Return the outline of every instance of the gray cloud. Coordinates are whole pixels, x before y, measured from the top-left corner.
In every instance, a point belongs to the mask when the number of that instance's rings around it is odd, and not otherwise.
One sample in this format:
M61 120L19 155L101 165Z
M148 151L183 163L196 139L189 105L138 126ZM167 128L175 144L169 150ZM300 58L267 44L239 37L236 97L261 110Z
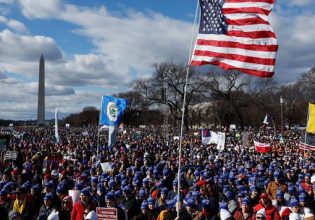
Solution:
M72 88L61 86L48 86L50 85L46 86L45 91L46 96L59 96L74 95L75 93L74 89Z
M8 62L15 61L33 61L38 59L43 52L45 55L46 59L51 60L57 60L62 58L62 53L53 39L48 37L40 36L17 35L6 29L0 32L0 60Z
M6 74L4 69L0 68L0 80L6 79L7 78L7 74Z
M315 27L315 14L311 15L299 15L293 16L289 14L283 13L278 14L273 14L271 23L272 22L274 29L276 33L279 46L276 69L276 73L275 77L281 82L291 82L297 80L301 74L307 71L314 66L315 54L313 48L315 48L315 42L313 37L315 33L314 29L309 27Z

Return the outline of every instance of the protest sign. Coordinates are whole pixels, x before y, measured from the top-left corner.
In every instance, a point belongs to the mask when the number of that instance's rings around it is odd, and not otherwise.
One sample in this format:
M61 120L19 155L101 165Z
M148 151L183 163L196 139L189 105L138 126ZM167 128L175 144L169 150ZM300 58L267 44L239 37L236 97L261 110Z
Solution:
M104 162L106 163L101 163L101 167L104 173L105 171L105 173L110 171L112 170L111 167L111 166L109 162Z
M117 209L115 208L111 208L97 207L96 210L97 215L98 219L99 220L115 220L119 219L117 217Z

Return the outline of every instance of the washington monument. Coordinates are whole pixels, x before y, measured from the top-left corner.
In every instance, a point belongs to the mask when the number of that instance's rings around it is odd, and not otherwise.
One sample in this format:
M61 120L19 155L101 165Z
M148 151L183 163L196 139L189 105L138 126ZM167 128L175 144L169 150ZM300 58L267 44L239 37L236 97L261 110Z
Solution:
M39 65L39 77L38 96L38 100L37 119L37 126L44 126L45 124L45 62L44 57L45 56L41 55Z

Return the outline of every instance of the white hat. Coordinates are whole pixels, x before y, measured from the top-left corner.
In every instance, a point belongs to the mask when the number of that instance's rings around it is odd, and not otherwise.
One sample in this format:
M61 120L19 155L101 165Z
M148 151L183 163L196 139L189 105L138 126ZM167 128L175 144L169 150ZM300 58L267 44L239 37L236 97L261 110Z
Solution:
M301 220L302 219L300 215L297 213L290 213L289 218L289 220Z
M220 212L220 218L221 220L225 220L231 217L232 217L231 213L228 211L224 209L221 209Z
M54 211L56 210L52 211L51 213L47 218L47 220L59 220L59 218L58 211Z
M237 207L236 201L234 200L230 200L228 203L228 211L232 213Z
M98 219L97 215L95 211L90 211L85 218L85 220L98 220Z
M59 174L60 173L56 170L52 170L51 175L54 176L58 176Z
M263 208L259 210L258 210L256 214L257 216L259 214L263 216L264 217L266 217L266 212L264 208Z

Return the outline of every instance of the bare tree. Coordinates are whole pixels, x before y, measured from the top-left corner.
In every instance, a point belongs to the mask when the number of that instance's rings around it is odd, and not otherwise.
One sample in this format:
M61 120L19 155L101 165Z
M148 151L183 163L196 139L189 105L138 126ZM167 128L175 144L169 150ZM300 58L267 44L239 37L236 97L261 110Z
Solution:
M212 101L215 107L213 111L216 111L217 116L220 120L220 122L224 124L228 127L232 122L235 118L237 120L234 122L239 122L242 128L244 127L244 120L241 109L247 107L249 104L247 97L246 90L248 90L251 78L236 71L230 71L227 73L217 73L209 74L210 78L208 81L208 93L206 93L207 98Z
M186 76L187 67L181 64L167 63L162 63L160 64L154 64L155 70L151 78L144 80L140 80L135 83L135 90L139 92L147 99L148 99L151 106L162 107L167 107L169 110L171 115L177 122L181 120L183 102L184 96L184 91ZM189 71L189 79L187 85L185 108L185 112L184 123L186 129L190 128L189 127L189 122L188 118L190 105L196 103L198 99L198 95L207 92L207 86L210 78L203 74L198 73L193 70Z
M297 83L286 85L280 87L280 93L284 100L284 110L283 108L285 122L287 122L289 127L290 127L294 124L304 124L306 120L307 108L307 102L306 97L303 93L303 87L300 82L297 82Z
M300 78L299 82L302 88L303 93L308 100L311 101L315 101L315 68L314 66L311 70L306 73L302 74L301 78Z
M275 120L280 118L280 107L279 103L280 101L279 84L272 78L257 78L253 80L249 88L250 102L252 103L254 112L250 115L252 117L254 113L257 119L253 120L254 124L261 124L263 118L267 113L274 123L279 123L280 125L280 120Z

